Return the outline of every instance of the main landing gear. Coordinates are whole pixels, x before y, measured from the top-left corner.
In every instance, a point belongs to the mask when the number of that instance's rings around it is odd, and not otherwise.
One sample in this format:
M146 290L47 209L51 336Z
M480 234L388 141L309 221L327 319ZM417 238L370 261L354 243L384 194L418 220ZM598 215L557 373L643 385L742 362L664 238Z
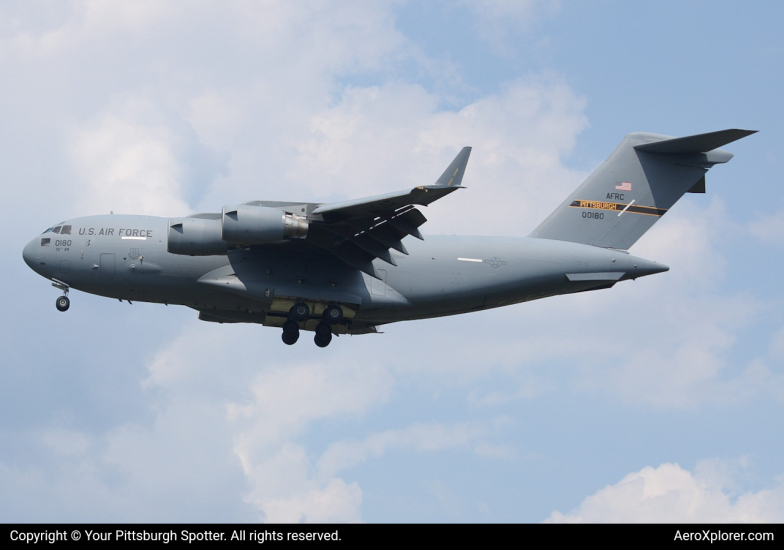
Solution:
M288 345L292 345L298 341L299 337L299 328L298 323L290 319L284 323L283 328L282 339L284 343Z
M332 331L331 326L323 321L318 324L316 328L314 340L317 346L323 348L329 345L332 339Z
M326 347L330 344L333 335L332 326L342 321L343 317L343 312L342 307L332 304L325 309L322 315L322 321L316 326L314 341L316 345L322 348ZM298 302L290 309L288 318L283 325L282 339L285 344L292 345L299 339L299 323L309 320L310 308L303 302Z
M342 321L343 317L343 312L342 308L333 304L328 306L325 310L322 315L323 320L327 323L331 325L336 324Z

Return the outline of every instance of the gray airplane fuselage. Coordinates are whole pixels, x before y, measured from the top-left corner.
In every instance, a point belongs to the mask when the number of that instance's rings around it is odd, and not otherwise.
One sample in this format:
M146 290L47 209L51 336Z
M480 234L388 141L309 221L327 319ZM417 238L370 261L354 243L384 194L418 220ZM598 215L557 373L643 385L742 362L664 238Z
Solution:
M525 238L497 237L423 236L419 229L427 220L418 207L427 206L460 189L472 148L464 146L435 183L374 196L324 204L257 200L223 207L221 211L172 218L126 215L107 215L75 218L50 228L23 248L24 261L64 293L55 302L59 312L70 307L70 288L130 302L140 301L188 306L198 311L200 320L221 323L255 323L282 328L281 337L286 345L297 343L301 331L313 331L315 345L326 348L334 335L372 333L386 323L460 314L557 295L609 288L621 281L667 271L669 267L628 254L628 250L686 193L705 193L707 172L713 165L727 163L733 155L719 147L755 133L749 130L731 129L680 137L638 132L628 134L600 167Z
M106 215L77 218L62 222L58 226L70 226L70 235L47 233L34 239L23 249L24 260L36 273L82 291L123 300L186 305L216 318L204 320L264 322L276 298L342 303L357 311L353 321L372 325L482 310L545 297L607 287L619 281L666 271L666 266L619 251L570 242L532 238L428 236L422 241L407 238L408 255L393 253L397 266L375 260L379 280L349 267L325 253L302 253L290 242L230 250L226 255L192 256L167 253L168 218L132 215Z

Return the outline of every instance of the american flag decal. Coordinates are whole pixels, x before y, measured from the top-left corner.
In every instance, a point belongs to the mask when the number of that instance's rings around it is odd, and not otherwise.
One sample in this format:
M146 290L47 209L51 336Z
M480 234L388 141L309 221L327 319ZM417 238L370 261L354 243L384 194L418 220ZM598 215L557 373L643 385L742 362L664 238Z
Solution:
M629 182L622 182L621 184L615 187L616 190L627 191L631 191L632 189L632 184Z

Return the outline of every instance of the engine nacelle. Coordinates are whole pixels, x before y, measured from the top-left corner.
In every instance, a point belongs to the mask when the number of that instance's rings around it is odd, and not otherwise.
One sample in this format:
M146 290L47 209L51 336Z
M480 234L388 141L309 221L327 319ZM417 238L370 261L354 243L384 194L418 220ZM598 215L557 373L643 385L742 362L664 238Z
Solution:
M305 218L292 215L274 208L248 205L224 206L221 219L222 231L221 238L228 243L237 244L263 244L277 242L285 239L302 238L307 235L308 223Z
M186 218L173 218L169 220L167 248L168 252L180 255L203 256L227 254L228 243L221 239L221 220L184 217Z

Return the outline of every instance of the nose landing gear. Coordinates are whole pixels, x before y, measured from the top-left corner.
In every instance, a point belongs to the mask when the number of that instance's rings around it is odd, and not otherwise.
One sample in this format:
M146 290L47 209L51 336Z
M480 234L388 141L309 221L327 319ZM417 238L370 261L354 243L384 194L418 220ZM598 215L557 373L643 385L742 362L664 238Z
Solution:
M53 281L52 286L59 289L63 291L63 295L57 298L56 303L56 309L59 311L64 312L68 310L70 306L70 301L68 297L69 286L61 281L56 279L52 279Z
M69 298L65 295L64 295L57 298L56 303L56 307L58 311L64 312L68 310L70 306L70 302Z

